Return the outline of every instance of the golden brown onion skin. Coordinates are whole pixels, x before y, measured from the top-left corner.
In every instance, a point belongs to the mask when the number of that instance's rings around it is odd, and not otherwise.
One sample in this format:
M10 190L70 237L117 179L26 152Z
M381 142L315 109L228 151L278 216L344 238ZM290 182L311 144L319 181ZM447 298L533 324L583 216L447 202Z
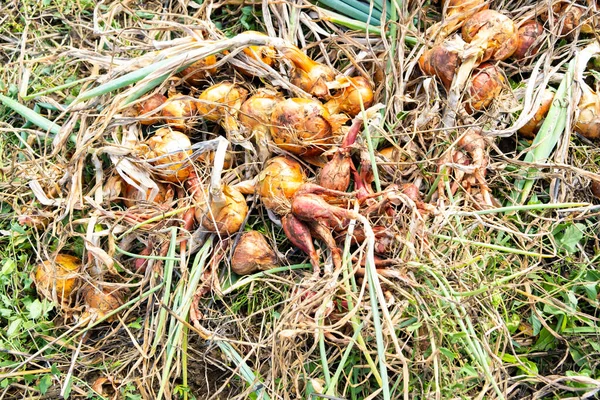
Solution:
M248 231L242 235L233 253L231 261L231 268L237 275L246 275L251 274L260 270L265 270L273 268L278 265L278 258L263 234L257 231Z
M290 81L295 85L316 97L322 99L328 99L330 95L327 83L335 80L336 74L335 70L326 65L316 62L306 55L298 47L292 46L282 50L283 56L288 59L293 63L294 67L290 74Z
M282 214L290 210L291 205L291 199L298 190L306 181L306 177L300 164L296 161L287 157L280 156L270 159L265 167L258 176L258 193L264 206L275 213Z
M123 194L123 204L127 207L132 207L141 203L139 202L147 202L152 191L148 188L146 195L145 195L133 185L125 183L125 190ZM171 186L156 181L159 189L158 193L152 201L153 204L164 205L170 203L174 198L174 192Z
M61 303L68 301L73 292L77 288L79 281L78 273L81 267L81 261L76 257L65 254L58 254L53 262L49 260L44 261L37 266L34 273L34 280L38 293L49 300L53 301L53 289L55 289L57 298Z
M541 24L534 20L529 20L519 27L517 35L517 47L512 57L517 60L522 60L528 57L535 55L538 51L541 45L541 43L534 47L534 45L538 40L540 36L544 33L544 29Z
M584 87L582 96L578 105L578 109L579 113L575 125L574 130L588 139L598 139L600 136L600 97L588 87Z
M488 9L476 13L463 24L462 29L462 37L468 43L478 43L483 47L484 53L478 61L483 62L489 60L504 60L508 58L516 51L518 42L517 29L515 24L511 19L497 11Z
M571 1L561 1L553 3L552 10L554 16L555 26L562 26L559 35L564 36L573 32L576 28L581 27L582 31L589 33L595 33L595 30L589 25L585 23L581 25L581 19L585 11L585 9ZM544 13L540 16L544 21L548 21L548 15Z
M481 110L487 107L501 92L505 84L505 80L502 74L496 66L492 64L486 63L477 68L467 86L467 92L468 96L465 102L465 108L468 113Z
M447 90L449 89L460 64L460 60L457 52L452 50L445 42L443 42L424 52L424 53L419 60L419 67L424 74L432 76L437 76L441 81L443 85Z
M86 313L91 314L96 314L98 318L102 318L107 314L117 309L125 303L122 295L119 291L104 287L106 288L99 289L92 286L87 286L82 289L83 299L87 308ZM107 322L111 322L117 320L117 315L113 315L107 319Z
M274 64L276 53L275 49L271 46L249 46L243 49L244 54L245 54L249 57L262 62L270 66ZM237 36L252 35L259 35L267 37L267 35L261 32L253 31L246 31L239 34Z
M331 145L333 129L329 120L330 116L329 112L319 101L300 98L291 98L278 103L274 108L272 113L270 130L274 143L280 148L294 154L306 156L315 156L325 151Z
M554 97L554 93L551 89L546 89L543 94L541 102L534 116L528 123L518 130L519 135L525 138L529 139L533 139L543 123L544 119L548 112L552 104Z
M174 95L169 97L162 111L162 115L165 121L172 129L186 132L192 128L193 124L192 118L196 115L196 105L193 100L179 94Z
M485 0L449 0L441 2L445 7L445 24L444 30L448 35L456 29L467 19L479 11L489 8L489 2Z
M259 89L256 93L245 101L242 105L238 114L238 119L242 126L246 128L254 139L259 149L259 157L264 163L270 154L268 147L268 143L270 139L270 133L269 124L270 126L272 112L276 105L284 100L283 96L279 93L275 91L266 89Z
M138 115L142 115L150 113L156 109L164 104L168 100L165 96L159 93L156 93L147 99L137 105ZM156 117L160 114L153 114L152 118L145 119L141 119L140 122L143 125L150 125L158 121Z
M600 182L596 181L592 181L590 185L590 188L593 195L598 199L600 199Z
M216 122L220 121L227 115L237 112L246 98L248 91L242 87L231 82L222 82L206 89L198 98L202 101L197 104L198 113L204 118Z
M146 157L149 158L163 157L153 162L155 166L175 163L159 169L159 176L164 179L170 182L183 182L190 174L190 167L182 163L192 154L191 143L187 135L181 132L173 131L168 128L159 128L151 138L146 142L150 149Z
M335 94L325 105L330 114L345 113L352 117L358 115L362 109L367 109L373 104L374 96L372 85L366 78L359 76L357 77L347 77L337 78L340 83L348 85Z
M196 219L203 227L212 232L218 233L222 235L229 235L238 232L244 222L248 212L248 209L245 198L241 193L228 185L223 185L222 190L224 202L221 204L212 199L207 201L205 193L201 190L196 192L196 201L198 201L195 215Z
M217 63L217 59L215 55L211 55L195 62L180 72L179 75L186 83L192 86L199 86L204 82L206 78L217 73L217 68L213 66Z

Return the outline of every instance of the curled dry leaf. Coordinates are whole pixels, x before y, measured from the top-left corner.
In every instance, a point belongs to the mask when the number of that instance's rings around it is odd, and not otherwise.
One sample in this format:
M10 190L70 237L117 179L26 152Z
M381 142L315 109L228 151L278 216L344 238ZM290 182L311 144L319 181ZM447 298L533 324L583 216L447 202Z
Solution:
M50 300L54 299L53 293L55 292L58 300L62 303L68 303L70 296L77 287L79 282L78 274L81 268L81 260L76 257L65 254L58 254L54 261L48 260L44 261L37 266L34 273L34 281L39 294Z
M241 237L234 251L231 261L231 267L234 272L239 275L244 275L251 274L260 270L272 269L278 265L278 259L276 255L263 234L257 231L250 231L244 233Z

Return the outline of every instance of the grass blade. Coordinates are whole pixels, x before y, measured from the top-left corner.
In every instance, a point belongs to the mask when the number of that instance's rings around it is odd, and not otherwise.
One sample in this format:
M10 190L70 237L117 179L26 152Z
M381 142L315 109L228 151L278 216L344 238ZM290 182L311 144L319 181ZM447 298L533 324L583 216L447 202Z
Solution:
M60 134L61 126L51 121L27 107L12 99L4 95L0 94L0 102L20 115L28 121L44 130L48 131L53 134Z

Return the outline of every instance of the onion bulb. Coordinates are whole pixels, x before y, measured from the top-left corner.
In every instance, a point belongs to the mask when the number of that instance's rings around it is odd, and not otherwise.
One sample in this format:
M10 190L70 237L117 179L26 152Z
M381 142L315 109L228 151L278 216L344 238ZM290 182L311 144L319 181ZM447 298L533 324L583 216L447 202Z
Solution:
M270 156L270 152L268 148L268 143L270 139L270 133L269 128L272 111L278 103L284 100L283 96L278 92L266 89L259 89L256 93L245 101L241 106L238 118L240 123L248 130L255 141L259 150L259 158L264 162Z
M162 115L164 118L166 123L173 129L183 131L188 131L191 127L192 124L190 120L192 118L196 115L196 105L193 100L185 96L178 94L169 97L162 110Z
M198 202L195 215L196 219L203 227L212 232L218 233L222 235L230 235L238 231L244 222L248 212L248 209L245 198L239 191L227 185L222 186L223 201L221 202L211 199L207 200L207 194L202 190L195 191L195 200Z
M424 52L424 53L419 60L419 66L422 72L427 75L436 76L440 79L445 88L449 89L460 64L460 61L457 50L452 49L448 42L445 41Z
M238 111L248 95L248 91L239 85L229 82L223 82L207 88L199 97L200 101L197 106L198 113L204 118L221 124L227 133L235 139L240 141L239 134L239 128L237 118Z
M586 84L582 88L582 94L578 106L578 114L574 129L577 132L588 139L596 139L600 137L600 99L597 93L593 92Z
M322 99L327 99L330 95L327 83L335 80L336 71L330 67L313 60L296 47L292 46L282 50L283 56L292 62L294 67L290 74L290 80L295 85L312 95Z
M145 194L133 185L125 184L125 190L123 194L123 202L126 207L132 207L142 202L150 201L159 205L164 205L170 203L174 198L174 192L171 186L156 182L159 189L158 194L152 199L150 199L151 190L149 188Z
M291 203L291 199L298 190L306 181L306 177L300 164L296 161L287 157L280 156L270 159L265 167L258 176L258 193L264 206L268 209L279 214L283 214L290 210Z
M195 86L202 84L203 80L217 72L217 68L213 66L217 63L217 59L215 55L210 55L202 59L197 61L192 64L181 71L179 75L184 81L190 85Z
M248 46L243 49L244 54L251 58L262 62L272 67L276 54L275 49L271 46ZM268 36L261 32L253 31L246 31L239 34L237 36L249 35L253 35Z
M552 11L554 16L555 24L561 27L560 35L567 35L577 28L581 26L582 31L589 33L595 33L595 30L589 24L581 24L581 19L585 11L585 9L571 1L557 1L552 6ZM548 15L543 13L540 17L544 20L548 20Z
M476 44L481 46L483 53L478 61L483 62L489 60L504 60L511 56L517 49L518 42L517 29L515 24L511 19L497 11L488 9L488 10L479 11L466 21L462 27L462 37L468 43Z
M290 98L276 104L272 111L270 131L274 142L280 148L295 154L307 156L313 156L322 153L332 143L332 134L339 126L332 126L332 120L328 111L319 101L300 98Z
M517 47L512 56L517 60L521 60L534 55L538 52L540 45L534 46L534 44L539 43L539 37L543 34L544 30L543 26L535 20L528 20L519 27L517 35Z
M159 176L164 179L170 182L183 182L190 174L190 167L184 163L192 153L191 147L191 143L187 135L177 131L173 131L168 128L160 128L155 133L147 142L150 150L146 155L149 158L159 158L153 163L157 166L162 166L159 170Z
M533 118L529 121L523 127L518 130L519 134L525 138L529 139L533 139L543 123L544 119L550 108L552 104L554 97L554 93L551 89L546 89L543 93L541 102L537 109Z
M490 6L486 0L448 0L443 2L445 7L445 23L444 30L447 35L451 33L456 29L467 19L479 11L486 9Z
M481 110L487 107L501 92L504 86L505 80L498 68L492 64L486 63L476 69L467 87L468 98L465 103L465 108L468 113Z
M273 268L278 265L278 258L263 234L257 231L248 231L242 235L233 253L231 261L231 268L237 275L246 275L251 274L260 270L265 270Z
M124 303L122 295L119 291L105 287L101 289L90 286L86 286L82 291L86 309L82 317L83 318L90 315L95 315L99 318L103 318L107 314L121 307ZM117 319L117 315L113 315L106 320L111 322Z
M37 266L34 273L34 281L39 294L50 300L54 299L53 293L55 291L57 299L62 303L68 301L71 295L76 288L79 282L78 275L81 265L81 261L76 257L65 254L58 254L54 261L46 260Z
M344 87L325 104L330 114L345 113L352 117L358 115L363 109L367 109L373 104L374 96L372 86L368 80L361 76L356 77L341 77L336 80Z
M168 100L165 96L159 93L156 93L137 105L138 115L142 116L151 113L158 108L164 104ZM143 125L150 125L156 122L156 118L151 118L145 119L141 119L140 122ZM155 117L158 115L154 114L153 116Z
M593 195L598 199L600 199L600 182L593 180L590 185L590 188Z
M214 165L215 151L209 151L200 154L197 159L198 161L210 166ZM226 151L223 166L224 169L229 169L233 166L234 158L232 152Z

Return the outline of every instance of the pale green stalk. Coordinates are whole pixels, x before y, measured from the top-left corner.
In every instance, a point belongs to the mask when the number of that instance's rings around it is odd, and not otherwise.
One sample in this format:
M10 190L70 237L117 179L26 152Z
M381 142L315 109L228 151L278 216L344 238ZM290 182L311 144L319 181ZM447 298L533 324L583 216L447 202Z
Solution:
M496 245L459 238L438 234L432 234L431 236L435 238L453 241L464 244L469 244L480 247L501 251L508 253L516 254L534 257L547 258L551 258L555 256L531 252L526 251L503 246Z
M60 133L61 126L51 121L27 107L12 99L4 95L0 94L0 102L20 115L28 121L44 130L56 135Z

